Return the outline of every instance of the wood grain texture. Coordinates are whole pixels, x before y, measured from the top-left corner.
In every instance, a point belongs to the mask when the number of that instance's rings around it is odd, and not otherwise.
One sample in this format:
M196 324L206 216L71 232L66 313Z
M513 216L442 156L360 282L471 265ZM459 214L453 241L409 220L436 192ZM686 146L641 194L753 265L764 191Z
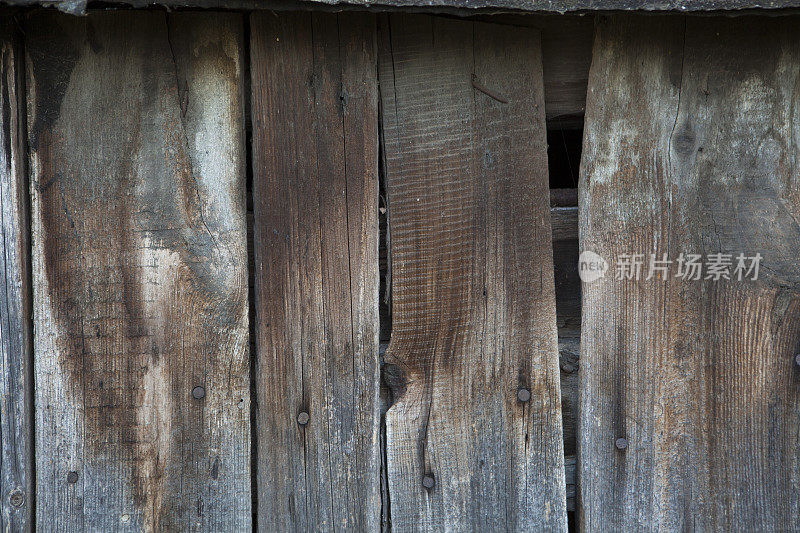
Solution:
M680 253L762 253L763 259L759 280L684 281L673 276L666 281L617 281L611 276L584 285L579 452L579 495L582 531L636 530L793 531L800 529L800 367L793 361L800 342L800 305L798 261L800 254L800 192L796 167L800 94L800 38L797 19L758 19L639 18L619 16L598 25L591 75L581 176L581 246L612 261L622 253L666 254L675 261ZM615 447L615 439L623 437L629 443L624 451Z
M392 391L392 404L386 415L388 475L392 530L566 530L564 469L543 98L539 36L536 30L429 17L394 15L381 20L379 65L389 206L393 295L393 328L383 376ZM521 388L531 392L528 403L517 399Z
M380 495L378 309L378 143L375 19L371 14L343 15L302 13L274 15L264 13L251 17L251 51L256 282L258 433L259 530L266 531L352 530L375 531L380 529L381 507ZM301 412L309 417L304 425Z
M24 72L21 40L14 17L4 15L0 20L0 141L0 236L2 240L2 254L0 258L0 299L3 303L0 309L0 419L2 454L0 461L0 530L5 531L30 531L33 527L33 381L32 368L31 303L28 196L25 168L24 133Z
M40 530L74 531L247 530L251 525L249 383L242 76L242 18L232 14L104 13L78 19L41 12L30 16L26 25L35 330L37 522Z

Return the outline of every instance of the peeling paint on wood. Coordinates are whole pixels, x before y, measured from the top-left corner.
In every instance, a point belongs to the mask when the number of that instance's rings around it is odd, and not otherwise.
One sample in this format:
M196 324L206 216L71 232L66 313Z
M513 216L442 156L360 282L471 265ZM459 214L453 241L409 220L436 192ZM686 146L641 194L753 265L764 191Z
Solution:
M39 11L25 23L32 211L36 391L37 519L52 530L245 530L251 524L248 332L242 88L242 16L232 14L111 13L78 19ZM191 391L200 385L206 393L199 399Z
M422 16L392 16L380 19L380 69L392 260L393 331L386 357L385 380L393 392L386 416L388 476L392 530L566 530L565 487L546 148L540 38L537 30Z
M24 105L21 39L17 32L15 18L5 16L0 19L0 112L0 234L1 240L0 273L0 358L0 411L2 454L0 461L0 530L5 531L30 531L33 527L33 488L32 359L29 236L27 180L25 175L24 134Z
M651 18L618 16L598 25L590 82L580 188L581 246L611 261L623 253L665 254L674 261L680 253L764 255L759 280L685 281L672 277L666 281L617 281L612 274L584 286L579 437L579 495L582 531L636 530L797 531L800 526L800 440L800 368L794 361L800 342L800 277L798 273L800 198L796 168L800 98L800 37L797 18L706 19L686 17Z
M263 14L251 17L251 60L253 120L255 281L258 358L256 380L259 410L257 414L259 511L258 526L261 531L379 531L381 515L380 494L378 312L378 118L374 14Z

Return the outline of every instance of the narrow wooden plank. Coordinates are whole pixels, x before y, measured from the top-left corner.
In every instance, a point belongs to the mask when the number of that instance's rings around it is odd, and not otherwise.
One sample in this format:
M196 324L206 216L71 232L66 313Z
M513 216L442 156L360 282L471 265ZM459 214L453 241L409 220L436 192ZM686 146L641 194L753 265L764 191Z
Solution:
M581 188L581 247L605 257L616 271L621 254L650 253L676 261L680 254L703 254L703 280L680 279L674 263L667 279L616 280L613 274L584 285L579 456L582 531L636 530L797 531L800 527L800 365L794 360L800 341L800 297L797 258L800 253L800 190L795 166L800 100L800 36L796 31L798 19L661 19L614 17L598 26L590 84ZM740 282L733 273L738 253L763 256L757 281L746 275ZM733 254L730 280L707 279L709 254Z
M392 391L392 404L386 415L388 472L393 530L566 530L565 487L544 112L539 34L536 30L421 16L391 15L381 26L379 73L384 115L384 147L388 183L393 289L393 331L386 357L385 378Z
M292 14L255 14L251 20L251 53L256 273L258 436L258 527L264 531L317 530L379 531L381 518L379 448L377 89L374 15Z
M242 18L232 14L97 13L82 19L37 12L26 23L32 220L35 334L37 523L46 530L247 530L251 523L248 331L242 78Z
M5 531L27 531L33 529L33 433L32 376L31 299L27 179L25 174L24 129L24 104L21 41L15 19L4 15L0 20L0 142L0 235L2 239L2 254L0 258L0 301L4 302L0 309L0 418L2 453L0 460L0 530Z

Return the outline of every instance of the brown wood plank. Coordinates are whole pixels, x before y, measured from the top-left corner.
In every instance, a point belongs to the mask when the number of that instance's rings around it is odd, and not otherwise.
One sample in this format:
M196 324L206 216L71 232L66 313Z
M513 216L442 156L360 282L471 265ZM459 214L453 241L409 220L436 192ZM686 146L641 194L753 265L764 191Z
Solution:
M247 530L251 525L249 385L242 67L242 18L233 14L106 13L77 18L42 12L30 16L25 26L28 86L35 328L37 521L47 530L82 531Z
M584 286L579 453L579 490L582 531L650 530L793 531L800 529L800 366L794 361L800 342L800 300L797 258L800 254L800 192L796 168L800 73L800 37L797 19L721 19L612 17L598 26L587 106L587 128L581 177L581 246L616 264L620 254L665 254L675 262L680 254L740 253L763 256L759 279L686 280L678 278L674 263L667 279L617 281L612 274ZM614 445L619 438L627 439L627 448Z
M0 530L5 531L30 531L33 527L33 377L32 373L31 302L28 199L24 144L24 74L21 40L14 17L4 15L0 20L0 141L3 147L0 151L0 235L2 242L0 261L0 302L0 361L0 418L2 454L0 461Z
M540 43L537 30L421 16L392 16L381 21L379 67L389 201L393 295L393 331L386 357L385 378L392 390L392 404L386 414L388 477L393 530L566 530L565 491L558 362Z
M256 280L258 432L258 527L264 531L315 530L377 531L380 527L378 303L378 171L377 92L374 15L292 14L254 14L251 20L251 42Z

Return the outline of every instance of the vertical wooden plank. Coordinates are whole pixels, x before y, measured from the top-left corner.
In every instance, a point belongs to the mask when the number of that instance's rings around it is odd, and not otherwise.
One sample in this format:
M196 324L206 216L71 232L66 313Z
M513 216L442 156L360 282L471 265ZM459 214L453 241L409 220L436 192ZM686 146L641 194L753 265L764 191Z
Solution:
M0 411L2 454L0 461L0 530L5 531L27 531L33 527L33 481L32 370L30 274L28 204L25 169L23 118L25 112L22 79L21 41L13 16L3 16L0 20L0 141L3 147L0 151L0 233L2 241L0 292L0 341Z
M614 17L598 25L590 83L581 188L581 248L602 255L613 267L605 277L584 285L579 452L581 523L584 531L632 530L797 531L800 526L800 365L795 359L800 341L800 300L797 258L800 253L800 196L796 166L800 94L800 36L796 31L798 19L718 19ZM668 278L645 279L651 254L677 262L681 254L702 254L703 271L699 280L678 278L677 263L671 264ZM645 253L646 265L640 280L617 280L615 274L621 254ZM739 280L735 274L738 253L763 256L759 276ZM731 254L730 279L708 279L710 254Z
M385 378L392 391L392 404L386 415L388 471L393 530L566 530L565 487L542 79L540 38L537 30L421 16L392 16L382 21L379 69L389 201L393 295L393 331L386 357Z
M257 333L259 359L257 363L259 529L266 531L301 530L335 530L378 531L380 524L379 461L378 267L377 98L374 14L287 14L257 13L251 18L251 49Z
M46 13L31 15L26 28L32 218L35 335L37 520L47 530L247 530L251 523L248 335L242 75L242 18L232 14L179 14L133 12L96 14L81 19Z

